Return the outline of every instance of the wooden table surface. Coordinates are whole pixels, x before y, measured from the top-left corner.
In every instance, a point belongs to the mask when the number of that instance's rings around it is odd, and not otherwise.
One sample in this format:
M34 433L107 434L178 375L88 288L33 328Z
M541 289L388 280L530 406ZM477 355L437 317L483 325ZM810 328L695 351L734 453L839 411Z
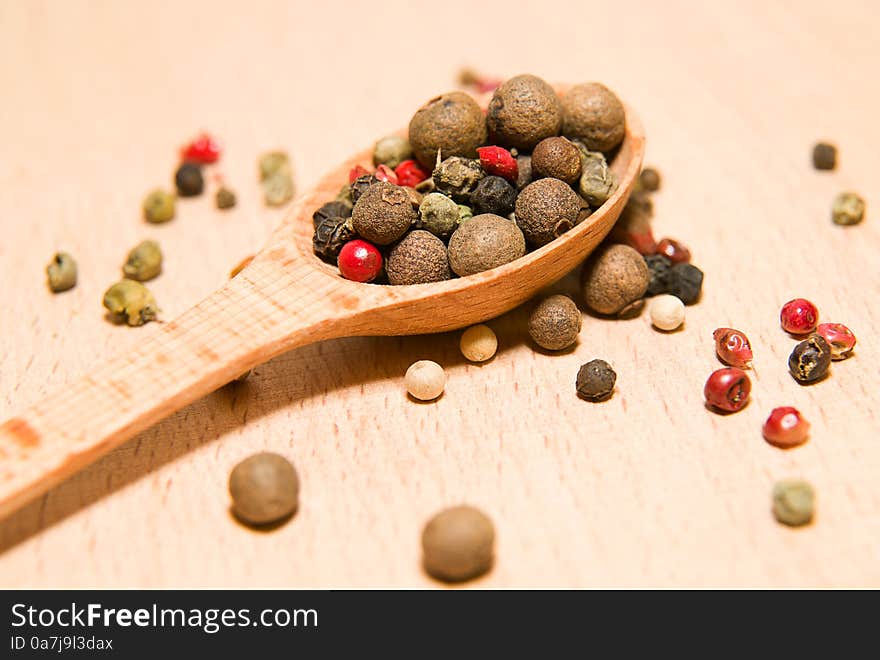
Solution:
M301 191L353 150L404 124L423 101L454 86L456 69L468 63L501 76L531 71L553 81L603 80L638 111L647 129L649 162L661 168L664 188L655 198L655 233L682 239L706 274L703 300L689 310L685 330L668 335L652 331L647 317L614 322L587 316L577 348L557 356L535 351L525 332L528 305L489 323L501 339L498 356L482 367L466 363L458 352L458 333L419 337L340 339L296 350L261 366L245 384L218 390L141 435L0 523L0 585L7 587L421 587L435 585L420 571L420 531L428 516L445 506L466 501L485 510L497 524L497 567L475 586L880 586L880 460L878 374L879 217L880 10L871 2L691 2L443 3L381 2L360 11L343 2L0 2L0 298L0 419L157 331L114 326L105 321L100 300L131 246L148 237L162 242L166 272L151 285L168 320L218 288L235 262L259 248L284 211L263 206L254 170L261 151L289 149ZM227 476L237 461L261 449L289 455L302 476L301 509L290 523L270 533L255 533L234 522L228 513ZM176 221L153 227L140 220L140 199L149 188L170 183L178 145L203 127L222 137L227 147L221 170L241 198L236 210L216 212L210 196L180 202ZM796 295L815 300L824 320L845 322L859 335L858 353L819 385L800 388L785 371L793 341L778 328L778 307ZM748 332L756 352L752 402L743 412L723 418L704 410L702 384L715 367L711 330L728 324ZM805 477L817 488L817 517L812 527L792 530L776 524L770 512L770 487L783 477ZM777 405L797 405L813 425L809 444L786 453L761 439L761 421ZM614 399L596 406L576 399L573 384L578 365L597 356L612 362L620 377ZM421 406L407 399L402 380L407 365L423 357L443 363L450 379L444 397ZM80 285L55 297L45 287L43 268L57 248L73 252L80 264ZM835 227L829 220L830 199L844 188L862 192L868 204L867 221L854 228ZM839 169L831 174L812 170L809 149L821 137L840 145Z

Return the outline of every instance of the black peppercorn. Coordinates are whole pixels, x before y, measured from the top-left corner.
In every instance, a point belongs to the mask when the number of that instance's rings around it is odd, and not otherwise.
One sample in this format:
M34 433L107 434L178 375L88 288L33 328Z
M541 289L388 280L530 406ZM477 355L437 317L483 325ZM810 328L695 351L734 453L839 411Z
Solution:
M341 217L332 217L323 219L315 229L313 237L313 248L316 255L326 262L335 265L340 251L343 245L357 236L352 224L351 218Z
M668 293L677 297L687 305L694 304L698 299L700 295L703 278L703 272L695 266L689 263L679 263L671 267L669 271L669 280Z
M316 228L325 220L329 218L346 218L351 216L352 212L352 205L344 201L338 200L334 200L323 205L313 213L313 226Z
M504 179L497 176L489 176L482 179L477 185L476 189L471 196L471 205L476 213L491 213L501 216L506 216L513 212L517 194L513 186Z
M827 374L831 361L831 348L823 337L817 334L813 334L805 340L796 345L789 358L788 364L790 372L797 382L804 384L817 381L823 378Z
M203 191L204 185L204 181L201 168L197 163L189 162L184 162L178 169L175 175L175 183L179 195L183 197L195 196L200 195Z
M608 363L600 359L595 359L579 367L576 384L578 396L586 400L596 402L609 398L613 392L616 381L616 373Z
M648 267L650 279L648 287L645 295L649 297L667 293L669 292L671 262L665 255L657 254L643 257Z
M350 197L353 205L354 205L365 191L372 185L380 181L373 174L366 174L359 177L353 182L350 185Z

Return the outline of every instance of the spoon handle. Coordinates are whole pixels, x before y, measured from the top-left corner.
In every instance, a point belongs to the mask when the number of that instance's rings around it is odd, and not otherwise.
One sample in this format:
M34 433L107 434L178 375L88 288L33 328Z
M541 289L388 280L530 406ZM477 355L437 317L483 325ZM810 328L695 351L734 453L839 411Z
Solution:
M6 515L94 461L139 432L284 350L334 336L341 326L326 301L326 291L278 268L270 259L255 262L225 286L175 320L160 325L148 339L111 359L100 358L100 366L77 382L72 383L0 425L0 518Z

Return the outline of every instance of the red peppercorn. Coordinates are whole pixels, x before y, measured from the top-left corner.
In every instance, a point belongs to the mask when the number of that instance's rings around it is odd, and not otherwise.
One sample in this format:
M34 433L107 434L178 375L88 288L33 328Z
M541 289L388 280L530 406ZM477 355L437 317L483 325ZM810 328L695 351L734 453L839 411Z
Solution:
M853 332L845 325L838 323L824 323L818 325L815 332L824 338L830 347L832 360L841 360L849 357L856 344L856 338Z
M363 283L372 281L381 274L383 264L382 255L376 247L370 243L359 239L355 239L345 244L340 251L337 262L340 273L344 278L354 281Z
M721 361L731 366L743 369L750 368L753 356L749 340L745 334L733 328L718 328L713 333L716 352Z
M373 175L380 181L388 182L395 185L398 185L398 178L394 171L386 165L380 164Z
M773 409L763 426L763 435L767 442L776 446L783 448L795 447L806 442L809 433L810 425L795 407L778 407Z
M394 170L398 178L398 185L409 187L414 187L429 177L429 174L422 169L415 160L404 160Z
M691 258L691 254L688 248L676 240L669 238L663 238L657 245L657 253L661 254L667 257L673 264L680 263L690 262Z
M360 165L357 165L350 170L348 178L350 183L354 183L355 180L364 175L370 174L369 170Z
M726 412L735 412L740 410L748 403L751 387L750 379L740 368L729 367L717 370L710 375L704 387L704 394L707 404L713 408Z
M819 315L817 308L813 303L805 299L798 298L788 302L782 307L780 315L780 322L783 329L787 332L797 335L803 335L811 333L817 326Z
M518 168L517 161L508 150L497 146L479 147L477 150L482 168L488 174L504 178L513 183L516 183L518 175Z
M501 79L493 78L479 78L475 84L476 88L479 93L487 93L493 91L500 86L502 82Z
M203 164L210 164L216 162L220 157L222 148L219 142L206 133L202 133L187 145L182 148L180 155L182 161L197 162Z

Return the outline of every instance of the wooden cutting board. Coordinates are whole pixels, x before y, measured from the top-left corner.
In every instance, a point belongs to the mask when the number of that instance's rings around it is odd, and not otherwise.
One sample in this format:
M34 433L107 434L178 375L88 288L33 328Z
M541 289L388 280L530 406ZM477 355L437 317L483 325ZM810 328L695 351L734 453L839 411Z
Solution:
M648 159L665 177L655 200L655 234L683 240L706 275L703 300L689 310L685 330L667 336L651 330L647 317L613 322L586 316L578 347L557 356L533 350L525 329L528 305L492 322L501 344L495 360L478 367L460 357L457 335L339 340L299 349L265 364L243 385L222 389L176 414L0 523L0 587L431 586L419 567L419 537L424 520L443 506L466 501L485 510L496 522L497 567L476 586L880 586L880 469L877 310L874 299L880 290L878 161L880 96L876 88L878 9L855 3L799 3L783 9L759 3L599 3L579 1L517 9L500 2L451 2L443 15L394 0L357 15L343 3L154 3L150 5L34 2L2 7L0 145L0 296L0 417L4 418L157 329L115 327L104 321L101 298L131 247L147 237L160 241L166 256L165 273L150 285L169 319L214 291L238 261L261 245L284 211L263 207L255 161L265 149L289 149L302 190L349 153L405 122L421 102L453 86L456 68L468 63L500 76L532 71L552 81L603 80L638 110L648 134ZM235 462L260 449L291 457L302 476L301 510L289 524L271 533L254 533L230 519L225 481ZM149 227L139 218L140 199L151 187L170 184L179 144L204 127L222 138L227 148L218 171L240 195L236 210L217 212L210 195L180 202L176 221ZM785 371L793 341L778 328L778 307L796 295L815 300L824 320L846 322L860 338L856 354L819 385L800 388ZM702 385L713 368L712 329L732 325L749 333L756 353L752 403L738 415L718 417L702 407ZM798 531L778 526L768 511L773 481L793 475L811 480L818 494L816 523ZM762 420L777 405L797 405L814 426L809 444L784 453L761 439ZM407 400L401 379L408 364L424 357L444 364L450 380L444 397L426 406ZM575 398L577 366L597 356L612 362L619 375L616 395L595 406ZM80 285L55 297L45 288L43 268L57 248L71 251L80 262ZM841 229L829 220L831 198L845 188L863 193L869 214L862 226ZM817 173L810 165L810 147L824 137L841 147L837 172ZM553 290L576 291L571 277Z

